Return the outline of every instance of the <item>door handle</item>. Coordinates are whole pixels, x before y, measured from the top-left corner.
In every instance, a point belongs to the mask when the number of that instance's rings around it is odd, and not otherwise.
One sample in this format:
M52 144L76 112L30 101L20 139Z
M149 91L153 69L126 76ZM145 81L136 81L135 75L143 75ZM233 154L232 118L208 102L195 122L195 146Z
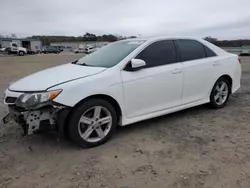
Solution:
M217 61L213 63L213 66L219 66L221 64Z
M178 74L182 72L182 70L180 69L174 69L172 72L172 74Z

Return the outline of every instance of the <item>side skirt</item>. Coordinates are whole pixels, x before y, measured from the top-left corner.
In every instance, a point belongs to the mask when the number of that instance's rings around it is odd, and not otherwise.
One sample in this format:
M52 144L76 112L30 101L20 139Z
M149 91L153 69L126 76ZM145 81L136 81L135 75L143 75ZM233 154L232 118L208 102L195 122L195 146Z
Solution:
M159 111L154 112L149 114L147 114L140 116L128 119L123 117L122 120L122 124L121 126L129 125L130 124L145 120L161 116L169 114L175 112L183 110L189 108L197 106L208 103L209 101L209 99L205 99L207 100L202 100L187 104L172 108Z

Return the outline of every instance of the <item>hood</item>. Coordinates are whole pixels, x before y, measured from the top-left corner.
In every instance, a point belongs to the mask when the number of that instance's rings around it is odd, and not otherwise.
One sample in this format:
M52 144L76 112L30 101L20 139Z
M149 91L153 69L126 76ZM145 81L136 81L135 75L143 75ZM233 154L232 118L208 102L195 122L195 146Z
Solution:
M92 67L84 66L73 64L67 64L63 65L47 69L44 70L30 75L19 80L10 85L9 89L13 91L43 91L53 86L70 81L81 78L87 77L92 75L97 74L105 70L107 68L97 67Z

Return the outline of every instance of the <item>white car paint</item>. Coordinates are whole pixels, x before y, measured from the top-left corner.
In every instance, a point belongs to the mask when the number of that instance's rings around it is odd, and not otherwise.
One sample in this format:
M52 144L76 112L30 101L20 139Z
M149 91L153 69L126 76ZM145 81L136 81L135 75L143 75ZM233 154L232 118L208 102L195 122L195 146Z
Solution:
M43 91L58 84L81 78L87 77L92 75L97 74L105 70L107 68L97 67L86 67L73 64L66 64L64 65L63 65L47 69L44 70L33 74L26 77L12 84L9 88L10 90L15 91Z
M158 67L147 68L137 72L132 72L122 71L121 74L123 84L125 101L126 106L127 116L129 118L137 117L142 115L151 113L165 108L169 108L181 105L182 85L182 74L177 74L182 72L182 63L176 63L171 66L165 65L160 68Z
M112 97L120 106L122 113L121 125L125 125L166 114L209 102L209 97L213 86L218 78L223 75L227 75L231 77L233 81L232 88L232 93L240 88L241 70L241 66L238 60L238 56L230 54L219 48L201 39L174 37L149 38L132 52L128 55L116 65L110 68L90 67L69 64L56 67L31 75L12 84L6 92L6 96L17 96L23 92L28 91L56 90L60 89L64 90L53 100L56 102L68 106L73 107L82 100L94 95L106 95ZM128 62L149 45L157 41L166 40L174 40L177 39L190 39L198 41L208 47L215 52L218 56L196 60L164 65L156 67L148 68L132 72L125 71L124 68ZM128 40L131 41L137 41L141 39Z

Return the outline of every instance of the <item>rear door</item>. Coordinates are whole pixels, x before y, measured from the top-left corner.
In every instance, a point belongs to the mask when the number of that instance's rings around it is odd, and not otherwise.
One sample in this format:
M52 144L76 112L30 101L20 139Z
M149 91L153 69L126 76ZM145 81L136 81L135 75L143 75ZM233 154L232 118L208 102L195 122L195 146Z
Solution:
M136 71L130 71L122 70L121 74L122 76L124 93L126 105L126 117L131 118L147 114L181 105L182 87L182 63L178 61L177 55L175 47L173 40L165 40L163 41L158 41L151 44L147 47L134 58L139 59L143 59L146 63L146 67L140 70Z
M183 89L182 104L186 104L198 101L206 98L212 85L214 80L214 76L216 73L216 66L214 66L214 61L215 53L207 47L198 41L194 40L180 39L182 40L177 40L177 44L180 54L182 60L183 68Z

